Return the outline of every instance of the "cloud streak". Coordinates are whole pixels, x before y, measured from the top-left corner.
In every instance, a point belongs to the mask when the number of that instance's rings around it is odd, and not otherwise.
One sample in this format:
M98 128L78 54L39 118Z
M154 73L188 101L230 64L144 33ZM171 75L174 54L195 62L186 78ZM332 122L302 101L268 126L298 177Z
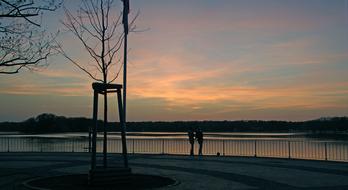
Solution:
M314 6L308 4L313 2L275 1L252 2L248 1L182 1L168 2L151 0L134 2L133 7L140 6L142 13L138 20L142 28L151 28L149 31L133 34L129 38L130 45L128 69L129 73L128 84L129 117L134 120L246 119L254 118L267 119L280 118L298 119L318 117L328 114L333 115L348 114L348 78L346 74L348 68L347 23L343 22L344 13L347 21L347 7L342 9L342 1L317 1ZM25 73L14 76L0 76L0 93L10 99L12 94L19 98L46 96L58 96L75 106L71 99L85 98L84 105L91 106L89 101L92 94L91 80L60 56L54 58L48 68L36 73ZM73 58L88 64L89 60L82 49L67 35L63 35L62 40ZM73 111L89 116L85 108L77 108ZM32 111L29 107L26 116ZM13 97L14 107L17 101ZM7 110L0 112L1 116ZM58 113L64 113L63 109Z

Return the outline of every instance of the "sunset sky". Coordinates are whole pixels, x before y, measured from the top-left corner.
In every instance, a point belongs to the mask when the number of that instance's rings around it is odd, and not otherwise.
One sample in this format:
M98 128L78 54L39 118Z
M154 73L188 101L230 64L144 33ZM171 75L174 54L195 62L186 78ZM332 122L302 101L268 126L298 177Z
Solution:
M130 34L129 38L128 95L128 121L138 121L209 120L238 120L242 119L279 120L303 120L314 119L324 116L348 116L348 0L174 0L130 0L132 16L139 10L140 15L136 22L138 28L145 31ZM20 121L42 113L51 113L72 117L80 116L92 117L92 80L62 56L57 55L49 59L50 65L35 72L26 71L15 75L0 75L0 96L1 100L0 121ZM84 61L88 61L79 43L69 33L63 32L59 38L74 58ZM49 31L64 30L59 20L65 19L61 8L58 12L45 14L44 22ZM65 7L73 9L79 5L78 1L66 1ZM110 109L112 121L117 119L116 107ZM115 10L121 11L121 1ZM117 101L112 101L110 105L115 107Z

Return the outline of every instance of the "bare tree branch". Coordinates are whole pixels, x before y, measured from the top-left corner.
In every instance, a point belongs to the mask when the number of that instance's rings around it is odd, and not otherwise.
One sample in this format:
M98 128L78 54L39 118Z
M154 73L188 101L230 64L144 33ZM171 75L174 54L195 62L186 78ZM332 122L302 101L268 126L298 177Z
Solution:
M76 61L68 56L66 52L63 49L61 45L57 42L57 46L58 46L57 50L66 58L76 66L87 74L93 79L97 81L103 82L103 80L96 78L95 75L94 75L80 64Z
M116 1L110 0L83 0L79 11L73 15L68 9L64 7L65 14L65 18L62 22L63 24L80 43L91 60L83 64L67 55L67 54L59 44L59 52L70 61L94 80L106 83L113 82L118 77L122 67L122 62L118 61L121 57L121 52L120 52L123 42L124 35L121 21L122 13L114 9L117 8ZM132 20L131 24L134 24L138 14ZM95 64L89 65L92 61Z
M41 19L40 15L44 12L50 11L54 11L61 5L62 0L57 1L53 0L0 0L0 70L0 74L12 74L17 73L23 68L31 70L36 67L44 61L44 64L47 64L47 58L52 52L53 47L52 42L58 33L56 34L47 34L44 29L40 28Z

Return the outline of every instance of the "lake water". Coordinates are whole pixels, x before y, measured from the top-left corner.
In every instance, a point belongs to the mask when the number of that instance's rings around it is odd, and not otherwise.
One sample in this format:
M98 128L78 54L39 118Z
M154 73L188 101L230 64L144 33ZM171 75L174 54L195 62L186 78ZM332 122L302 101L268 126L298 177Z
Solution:
M246 156L269 157L307 159L344 161L348 161L348 142L336 140L315 139L307 138L305 133L204 133L203 155L216 155L218 154L228 156ZM89 145L87 133L71 133L49 134L37 134L33 135L14 133L0 133L0 152L87 152ZM190 145L187 139L187 133L169 133L129 132L127 135L127 148L129 153L154 154L189 154ZM122 146L119 133L109 133L108 148L108 152L117 153L122 153ZM97 152L102 152L102 134L98 134L97 148ZM195 146L195 152L197 155L198 145L196 141Z
M210 132L208 133L204 133L204 139L220 139L251 140L262 140L260 139L269 140L309 140L306 136L307 133L244 133L240 132L228 133ZM127 132L127 138L132 139L187 139L188 137L186 132ZM88 132L80 133L82 132L68 133L41 134L23 134L16 132L0 132L0 137L20 137L24 138L28 137L47 138L88 138ZM116 139L120 138L120 132L109 132L108 137L112 139ZM102 137L102 133L98 133L98 136ZM318 140L328 140L326 139L315 139Z

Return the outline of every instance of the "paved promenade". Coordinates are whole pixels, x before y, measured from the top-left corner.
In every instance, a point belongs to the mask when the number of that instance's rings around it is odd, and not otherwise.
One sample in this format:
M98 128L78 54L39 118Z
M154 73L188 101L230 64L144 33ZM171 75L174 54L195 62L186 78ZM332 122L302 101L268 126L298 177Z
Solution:
M348 163L278 159L264 158L222 157L213 157L193 158L188 156L144 155L130 155L129 158L131 167L134 173L140 173L167 176L176 179L178 183L174 186L162 188L175 190L190 189L210 189L215 190L219 189L244 190L250 189L255 190L262 189L283 190L293 190L297 189L304 190L348 190ZM70 174L87 173L89 166L89 154L85 153L0 153L0 190L6 190L23 189L21 185L23 181L37 177ZM122 163L121 156L114 154L109 157L110 164L115 165Z

